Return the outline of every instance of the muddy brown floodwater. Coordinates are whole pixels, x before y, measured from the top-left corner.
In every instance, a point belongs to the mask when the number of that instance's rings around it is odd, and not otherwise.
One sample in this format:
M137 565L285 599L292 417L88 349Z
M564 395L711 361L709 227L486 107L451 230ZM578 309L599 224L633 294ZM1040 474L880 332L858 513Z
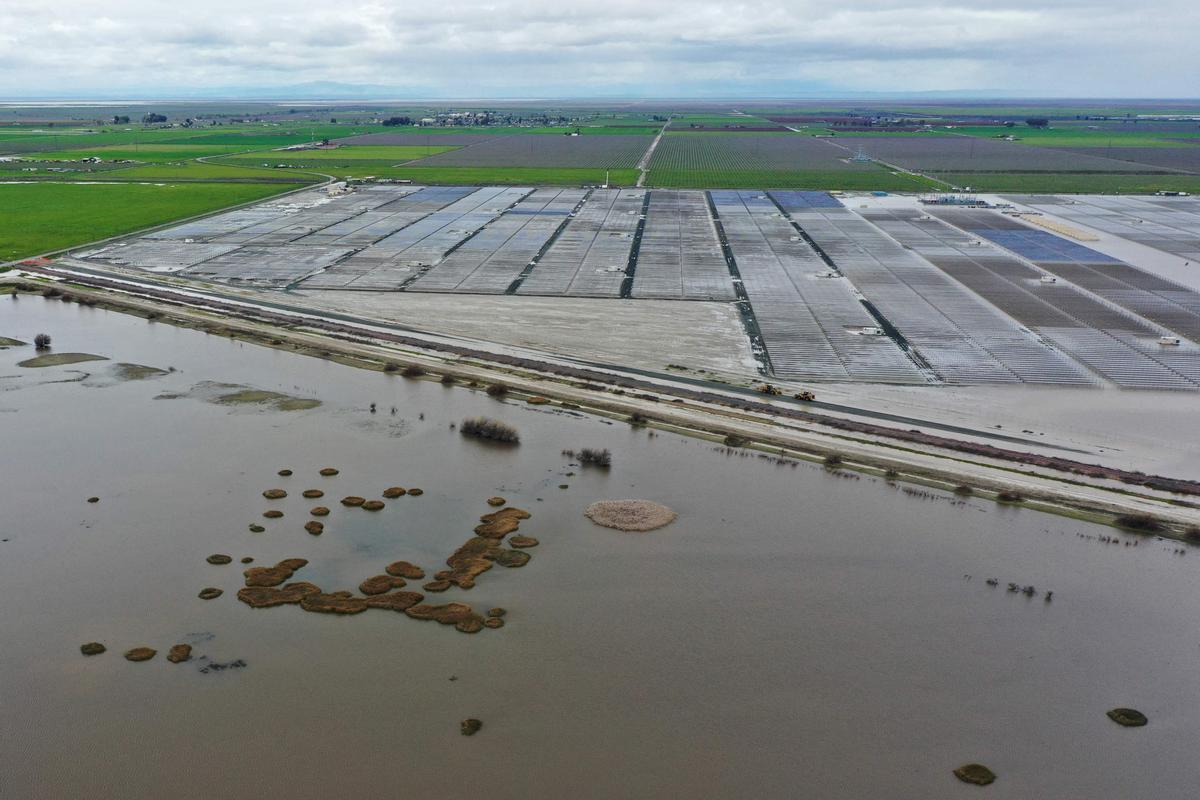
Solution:
M706 442L419 380L360 370L59 301L0 298L0 335L28 341L44 330L59 352L93 352L110 360L27 369L32 347L0 349L0 765L5 797L259 797L264 785L293 798L373 796L399 791L416 796L522 798L865 798L1191 798L1200 775L1194 753L1200 727L1200 551L1179 555L1182 546L972 498L915 490L819 465L780 464ZM518 534L540 541L526 567L482 572L470 590L453 586L423 602L505 610L502 626L469 635L385 609L350 615L307 613L293 605L254 609L238 600L244 566L206 563L215 552L268 567L290 557L309 561L296 577L328 592L349 591L403 560L434 576L471 535L495 495L532 514ZM582 515L592 501L644 497L674 508L679 519L654 533L633 535L598 527ZM389 487L424 487L423 497L398 496L374 514L332 502L321 537L305 532L314 484L331 497L380 498ZM460 436L450 425L481 414L517 427L521 445L502 447ZM313 402L216 403L200 386L227 385ZM577 444L613 450L611 469L581 469L561 453ZM130 663L121 655L137 646L167 651L190 644L190 661ZM953 769L983 763L999 777L986 790L962 784ZM1152 721L1139 729L1112 724L1107 710L1136 707ZM280 519L263 519L264 489L284 488ZM121 380L120 363L175 370ZM483 723L473 738L459 732L468 718ZM79 647L94 641L108 652L84 657Z

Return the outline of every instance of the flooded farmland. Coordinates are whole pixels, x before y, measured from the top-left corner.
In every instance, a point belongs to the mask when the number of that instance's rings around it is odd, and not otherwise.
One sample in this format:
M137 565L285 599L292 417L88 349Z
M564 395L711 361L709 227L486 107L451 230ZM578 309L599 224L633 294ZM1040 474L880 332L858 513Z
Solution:
M1074 520L723 449L709 442L423 380L367 371L123 315L35 297L0 298L0 335L25 342L48 332L55 352L106 357L19 367L37 355L31 344L0 349L0 702L4 795L16 798L288 795L314 798L396 791L457 797L908 797L1187 798L1200 777L1192 752L1200 721L1199 551ZM470 634L380 607L349 615L309 613L296 604L256 609L238 600L245 570L303 558L294 579L349 592L401 559L433 576L472 535L494 496L530 513L519 533L538 541L520 568L496 567L422 601L504 609L504 625ZM583 515L590 503L640 497L669 506L679 517L659 530L632 534L597 526ZM481 414L517 428L521 443L507 446L463 437L453 426ZM951 771L975 761L999 776L985 791L960 783ZM611 449L612 467L584 466L563 452L588 447ZM375 513L339 502L344 496L376 500L394 486L424 490L386 499ZM1105 716L1117 706L1138 709L1150 719L1144 728L1123 728ZM329 507L320 536L304 529L317 505ZM190 660L170 664L165 654L178 643L192 645ZM158 653L140 664L121 656L139 646ZM482 725L469 739L459 732L468 718ZM88 642L103 643L107 653L80 655Z

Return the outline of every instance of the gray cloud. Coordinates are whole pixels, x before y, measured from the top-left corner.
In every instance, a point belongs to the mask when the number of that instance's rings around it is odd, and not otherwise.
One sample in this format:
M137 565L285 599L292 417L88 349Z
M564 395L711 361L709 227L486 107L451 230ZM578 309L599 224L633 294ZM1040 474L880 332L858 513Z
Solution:
M63 91L75 86L134 88L275 85L322 80L416 87L456 95L663 93L709 93L716 87L753 93L783 87L892 91L995 89L1040 96L1185 96L1194 94L1200 54L1191 41L1200 24L1196 2L1151 0L1136 9L1114 0L1007 0L987 5L965 0L890 0L714 2L710 0L502 0L396 4L355 0L307 7L289 0L210 0L199 6L148 0L61 0L55 3L7 0L0 7L0 92Z

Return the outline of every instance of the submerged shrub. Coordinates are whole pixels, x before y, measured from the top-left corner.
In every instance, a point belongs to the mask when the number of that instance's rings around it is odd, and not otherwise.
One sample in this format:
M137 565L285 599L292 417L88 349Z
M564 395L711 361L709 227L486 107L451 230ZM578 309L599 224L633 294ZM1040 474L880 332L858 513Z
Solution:
M970 485L962 484L955 487L953 491L957 495L964 496L968 496L972 495L974 490Z
M495 383L497 384L492 384L487 387L486 392L489 396L496 397L501 397L507 394L508 390L507 386L501 383Z
M36 335L34 340L35 348L39 350L43 350L48 349L51 345L51 338L48 334L40 333Z
M519 434L516 428L501 421L484 417L476 417L463 420L459 429L463 435L505 443L519 443Z
M1000 491L997 496L998 500L1005 503L1019 503L1024 502L1025 498L1024 496L1016 492L1010 491Z
M744 447L748 442L747 438L734 434L729 434L724 437L723 442L725 446L735 448Z
M642 426L648 423L648 418L640 412L635 412L629 416L629 423L634 426Z
M582 448L578 453L577 458L581 464L589 464L598 466L607 467L611 465L611 452L606 448Z
M401 374L405 377L419 377L425 375L426 371L421 367L417 365L409 365L403 369Z
M445 385L455 384L456 380L453 375L447 374L443 374L441 377L440 382Z
M843 457L839 454L834 453L826 456L823 461L824 465L831 468L840 467L843 463Z
M1142 514L1129 514L1118 516L1115 520L1115 524L1121 528L1133 531L1147 533L1159 533L1166 530L1166 526L1161 522L1150 515Z

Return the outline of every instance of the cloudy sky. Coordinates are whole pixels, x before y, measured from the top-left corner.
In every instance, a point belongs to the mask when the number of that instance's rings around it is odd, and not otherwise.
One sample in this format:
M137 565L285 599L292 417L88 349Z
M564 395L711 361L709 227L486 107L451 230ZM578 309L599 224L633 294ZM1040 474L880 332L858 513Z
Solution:
M195 2L148 0L0 0L0 97L36 93L129 92L198 88L285 86L321 80L397 88L396 96L430 97L787 95L808 92L872 92L993 91L1031 96L1084 97L1194 97L1200 94L1200 4L1194 0L1000 0L793 0L789 2L714 2L710 0L441 0L421 2L210 0Z

